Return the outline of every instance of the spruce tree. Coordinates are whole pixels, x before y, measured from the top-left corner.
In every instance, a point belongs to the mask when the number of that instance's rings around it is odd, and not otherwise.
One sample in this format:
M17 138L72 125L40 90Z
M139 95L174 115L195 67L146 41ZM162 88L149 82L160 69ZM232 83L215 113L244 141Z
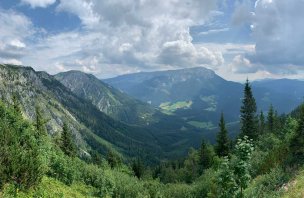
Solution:
M203 140L199 151L199 167L200 165L199 172L201 173L206 169L210 168L213 165L214 161L215 154L213 146L205 142L207 141Z
M220 117L219 127L220 131L218 132L217 137L216 151L217 155L222 157L224 156L228 156L230 148L230 141L229 139L227 130L225 124L224 115L225 114L221 113L221 119Z
M298 126L296 130L295 134L291 141L290 146L291 151L294 161L303 162L304 160L304 106L303 104L300 108L300 116L298 122Z
M256 112L257 110L255 98L253 96L250 84L248 79L246 80L244 91L244 97L242 102L241 111L241 136L247 136L251 139L256 139L257 133L257 121Z
M20 100L19 102L18 98L16 94L13 94L12 99L13 103L13 107L14 111L20 114L22 114Z
M132 169L136 177L140 179L140 177L141 179L144 173L144 168L145 168L143 163L141 159L140 161L140 158L137 158L137 159L133 161L132 165Z
M37 133L37 138L42 138L42 137L47 135L46 122L47 124L48 120L44 118L41 108L38 106L36 106L36 112L35 123L34 125L36 129Z
M267 125L269 132L273 132L274 126L274 110L272 105L270 105L267 117Z
M63 152L67 155L71 157L75 157L77 153L76 145L75 144L73 140L72 133L69 128L67 123L65 122L64 122L62 130L61 139L61 148Z
M259 121L259 133L262 134L265 132L265 117L263 111L260 112Z

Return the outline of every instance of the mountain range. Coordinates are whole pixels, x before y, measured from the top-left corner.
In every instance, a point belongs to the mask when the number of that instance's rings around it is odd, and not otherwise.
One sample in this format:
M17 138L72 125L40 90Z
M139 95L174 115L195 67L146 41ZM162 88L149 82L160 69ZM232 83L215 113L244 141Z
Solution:
M110 150L114 150L128 158L140 155L147 161L152 163L162 160L175 158L185 155L190 146L198 147L203 138L213 142L217 131L217 125L220 113L224 112L230 134L235 137L239 130L239 112L243 91L243 85L239 83L228 81L220 77L210 70L203 68L195 68L179 70L131 74L105 80L101 80L92 75L77 71L71 71L60 73L56 75L50 75L45 72L38 72L29 67L23 67L11 65L0 65L0 95L3 100L12 103L12 99L15 95L21 103L23 114L30 120L34 120L36 106L41 107L44 115L48 121L47 126L48 131L52 136L61 132L64 121L68 121L78 145L84 156L94 150L104 154ZM302 81L286 80L266 80L252 83L254 95L257 99L257 103L260 110L266 111L271 103L281 113L290 111L302 102L303 89L304 84Z
M243 93L243 85L240 83L228 81L217 75L214 71L201 67L187 69L151 72L146 72L124 75L109 79L103 81L109 84L125 93L159 108L165 113L183 118L188 123L199 128L206 129L216 129L220 113L224 113L229 126L233 126L232 129L235 133L238 129L239 112ZM258 81L252 83L254 95L257 101L258 111L262 111L267 112L271 103L279 113L288 113L302 102L304 82L293 80L268 80L266 81Z

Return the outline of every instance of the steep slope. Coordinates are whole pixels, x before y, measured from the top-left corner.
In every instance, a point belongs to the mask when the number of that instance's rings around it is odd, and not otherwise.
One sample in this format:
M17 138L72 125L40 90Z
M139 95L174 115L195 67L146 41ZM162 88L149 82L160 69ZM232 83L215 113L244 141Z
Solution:
M120 120L133 125L143 126L146 130L151 132L164 152L165 151L167 157L172 157L186 153L187 149L192 146L198 146L200 143L202 135L209 139L213 136L208 133L203 133L187 123L182 119L173 115L167 115L162 113L150 105L134 99L97 79L95 76L78 71L71 71L58 74L55 77L60 81L74 93L80 97L94 104L99 110L104 112L118 120Z
M153 107L131 97L121 92L96 78L95 76L78 71L67 71L69 72L59 73L54 77L78 96L87 100L94 104L99 110L112 117L115 119L125 122L129 124L145 124L151 122L152 116L155 111Z
M160 108L166 113L175 115L184 119L190 124L199 128L208 129L212 130L216 128L221 111L224 112L228 125L232 127L234 131L237 131L237 122L239 119L239 113L243 91L243 84L227 81L217 75L211 70L201 67L194 68L168 71L138 73L120 76L110 79L106 79L105 82L136 98ZM289 93L293 90L289 89L287 93L265 86L254 86L253 91L259 110L267 111L271 103L281 113L287 113L297 106L301 102ZM287 105L284 101L288 101Z
M68 120L74 133L77 138L79 146L84 150L92 148L104 154L108 149L113 148L128 156L134 156L140 150L150 156L150 162L162 156L160 147L150 131L139 127L132 127L116 121L106 115L100 111L92 104L74 94L52 76L44 72L35 72L31 67L20 67L9 65L0 65L0 94L2 99L11 103L13 95L16 95L22 105L25 114L29 119L33 119L35 115L35 108L37 105L41 107L45 116L49 119L47 126L49 133L53 134L61 131L62 123L64 119Z

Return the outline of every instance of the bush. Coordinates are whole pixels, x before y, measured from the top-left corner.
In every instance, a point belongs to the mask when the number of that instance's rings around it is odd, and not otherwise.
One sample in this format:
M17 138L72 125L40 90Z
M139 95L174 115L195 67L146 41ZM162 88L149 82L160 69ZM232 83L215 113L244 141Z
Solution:
M13 110L15 109L5 107L4 104L0 103L0 151L1 155L0 162L0 172L1 184L9 183L13 183L17 189L26 189L36 185L40 182L46 170L46 166L45 161L43 157L44 153L39 144L39 139L36 140L34 127L28 122L23 119L21 113Z

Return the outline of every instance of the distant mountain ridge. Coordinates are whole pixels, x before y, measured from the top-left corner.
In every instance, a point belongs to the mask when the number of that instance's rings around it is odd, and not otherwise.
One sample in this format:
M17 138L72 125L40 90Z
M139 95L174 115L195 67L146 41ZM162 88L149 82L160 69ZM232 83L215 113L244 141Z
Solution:
M236 123L239 119L239 114L241 102L243 95L243 85L239 83L228 81L220 77L212 70L201 67L194 68L175 70L152 72L147 72L124 75L109 79L103 81L124 92L132 96L145 102L149 102L153 105L160 108L165 112L181 117L189 123L200 128L207 128L212 129L217 127L217 123L221 112L224 112L226 120L231 124ZM266 86L267 83L259 86L259 83L253 82L253 92L256 99L259 111L267 111L271 103L277 109L279 113L288 113L298 105L301 101L298 95L290 94L291 90L290 88L283 92L271 86ZM235 128L232 130L236 131L239 129ZM304 94L303 92L299 92L300 95Z

